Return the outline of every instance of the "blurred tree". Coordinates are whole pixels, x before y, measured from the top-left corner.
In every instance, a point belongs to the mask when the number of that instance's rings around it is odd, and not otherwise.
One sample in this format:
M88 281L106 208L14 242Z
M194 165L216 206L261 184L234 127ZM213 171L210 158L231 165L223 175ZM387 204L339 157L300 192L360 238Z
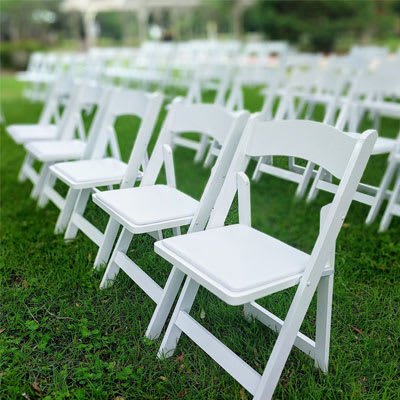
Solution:
M286 39L293 43L302 43L308 46L308 50L325 51L330 51L334 49L337 40L344 36L368 40L372 38L393 35L395 31L396 19L393 11L399 2L391 0L366 0L360 1L338 0L321 0L315 1L301 0L293 1L271 0L258 0L257 5L246 13L245 24L245 30L262 30L269 39Z
M0 33L2 40L16 40L36 38L43 42L51 42L56 40L56 33L64 23L58 17L61 0L0 0L0 7L1 20Z

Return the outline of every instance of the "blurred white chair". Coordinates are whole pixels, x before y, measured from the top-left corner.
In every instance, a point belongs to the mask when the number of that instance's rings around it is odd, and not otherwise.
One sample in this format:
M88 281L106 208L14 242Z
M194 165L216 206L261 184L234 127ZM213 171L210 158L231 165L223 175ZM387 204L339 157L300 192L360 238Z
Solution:
M121 269L133 280L158 304L164 297L164 290L133 261L126 254L133 235L153 232L172 228L174 235L180 234L180 226L189 225L196 214L205 224L221 187L249 115L246 111L233 114L218 106L201 104L191 105L175 102L171 107L139 187L123 189L93 194L93 200L115 220L123 226L122 230L106 269L100 287L104 288L111 284ZM224 145L199 202L176 188L176 184L171 145L174 132L184 132L186 131L197 131L219 140ZM151 324L148 331L150 336L158 336L182 281L183 275L172 270L165 287L170 289L167 299L163 303L162 309L157 311L159 317L156 324ZM167 185L155 184L163 164L166 172ZM106 237L103 243L111 249L114 241Z
M25 148L27 154L21 170L20 181L26 177L30 179L34 186L31 195L32 198L38 198L42 190L47 177L50 166L54 163L82 158L86 151L91 151L86 147L95 143L93 137L97 135L97 130L101 125L101 121L109 99L110 89L95 85L80 85L74 93L64 113L68 113L63 122L60 135L57 140L49 140L31 141L26 143ZM96 115L94 116L87 139L84 124L82 118L82 111L90 105L97 105ZM39 173L32 167L35 160L40 161L42 165ZM75 131L77 130L79 139L75 139ZM114 136L110 141L113 145L116 139Z
M62 121L69 115L68 111L65 115L60 113L61 108L72 94L74 86L69 79L63 79L53 84L48 97L45 103L38 122L37 124L13 124L6 127L6 131L17 144L24 144L33 140L50 140L55 139L60 135L61 127L63 123Z
M394 164L397 169L397 176L395 181L394 188L389 199L389 201L381 221L379 229L380 232L387 230L392 220L393 216L397 216L400 217L400 153L397 153L389 162ZM391 170L390 166L387 171Z
M50 199L60 210L55 229L55 233L61 233L69 225L64 239L74 239L79 228L100 247L104 235L83 216L89 196L93 191L97 191L96 187L109 186L116 184L122 187L132 186L136 179L140 179L142 175L140 167L145 167L147 160L147 146L154 128L162 103L162 94L149 94L142 91L114 89L111 94L106 108L102 110L104 115L100 126L96 128L97 132L93 139L96 143L87 146L81 160L58 163L51 166L45 183L39 199L39 205L44 206ZM120 150L117 142L112 157L106 157L107 147L110 143L110 139L116 136L114 125L116 118L123 115L133 115L141 118L141 124L132 148L130 159L128 165L121 161ZM53 188L57 178L67 185L69 189L65 199Z
M271 399L291 349L295 346L315 360L315 364L326 373L328 366L335 249L336 240L373 147L377 135L372 130L361 135L347 134L324 124L308 121L281 121L263 122L253 118L248 125L209 220L207 230L166 239L155 243L155 251L188 277L186 280L158 352L159 357L172 356L182 332L190 338L252 394L256 400ZM320 232L310 255L303 252L251 227L249 179L244 174L250 158L283 154L306 159L322 166L341 180L340 187L331 204L322 208ZM245 318L255 318L278 333L278 337L265 369L261 375L235 354L190 316L190 311L200 284L230 306L244 305ZM281 319L259 305L256 300L297 285L297 290L285 319ZM311 301L317 290L316 341L306 336L299 331ZM223 226L237 191L239 202L239 224Z

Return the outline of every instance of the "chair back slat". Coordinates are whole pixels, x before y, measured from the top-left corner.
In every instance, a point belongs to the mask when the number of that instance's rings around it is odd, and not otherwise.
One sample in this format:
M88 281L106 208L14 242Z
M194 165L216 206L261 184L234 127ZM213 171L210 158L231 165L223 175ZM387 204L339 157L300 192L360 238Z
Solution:
M343 133L333 127L312 121L286 120L288 121L266 121L257 123L255 127L246 149L246 153L250 156L258 157L270 155L293 156L309 161L321 166L338 178L342 177L354 148L355 143L359 140L359 135L350 133Z

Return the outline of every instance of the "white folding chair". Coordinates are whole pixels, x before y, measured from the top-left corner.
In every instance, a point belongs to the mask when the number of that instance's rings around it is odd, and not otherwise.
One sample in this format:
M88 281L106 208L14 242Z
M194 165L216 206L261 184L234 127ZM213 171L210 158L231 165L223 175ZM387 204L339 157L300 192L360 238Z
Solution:
M72 161L54 164L50 167L47 180L40 197L40 201L44 202L48 197L60 210L55 229L55 233L61 233L68 226L65 236L66 240L74 239L79 229L100 247L102 243L103 234L99 229L85 218L84 214L90 194L97 191L98 187L118 185L122 188L133 186L134 182L142 177L140 168L144 169L147 161L147 147L162 105L163 97L160 93L149 94L143 91L123 89L114 89L104 114L102 122L95 139L97 143L86 151L82 160ZM134 142L128 164L121 160L118 144L113 157L106 157L106 151L111 137L116 137L114 125L118 116L134 115L142 120ZM67 198L62 198L54 188L54 179L58 179L68 186Z
M96 142L90 138L97 135L97 127L101 126L101 120L109 98L110 88L105 88L98 85L80 85L74 93L71 100L63 114L67 113L60 128L60 137L56 140L50 140L30 141L25 144L27 155L23 164L20 175L20 181L26 177L30 179L34 185L31 195L32 198L38 198L46 181L49 167L56 162L79 159L84 155L88 144L93 144ZM87 139L84 124L82 118L82 112L86 107L97 105L96 115L94 116ZM43 164L38 174L33 166L35 159ZM79 139L74 139L76 129L78 133ZM112 137L112 142L116 139Z
M391 194L383 216L380 224L379 231L382 232L387 230L392 220L393 216L400 216L400 151L391 155L389 159L389 164L381 184L380 191L386 192L387 189L394 175L395 177L395 181L394 188Z
M383 178L379 186L377 187L364 183L360 182L354 197L354 200L362 203L370 207L366 220L366 224L370 224L376 219L383 201L390 196L391 192L387 190L394 172L393 168L393 164L389 163ZM362 90L359 86L366 82L363 74L360 79L356 79L349 91L348 97L344 102L336 123L343 130L346 126L352 131L358 128L360 121L360 117L356 115L360 106L359 97ZM331 177L320 167L315 175L315 177L307 196L307 201L311 201L315 199L320 189L334 194L339 187L331 181ZM397 138L378 137L371 155L396 154L400 151L400 131ZM391 117L400 119L400 105L395 103L391 107ZM306 170L305 175L308 175Z
M328 365L334 266L335 242L376 139L376 132L368 131L361 135L347 134L324 124L308 121L282 121L262 122L253 117L247 127L209 220L206 230L163 240L155 243L155 251L188 276L186 280L158 352L159 357L172 355L182 332L190 338L252 394L256 400L270 400L293 345L312 357L319 368L326 372ZM244 174L251 156L288 155L310 160L323 167L341 180L340 188L331 203L321 209L321 222L320 231L311 254L307 254L251 227L249 178ZM245 316L249 319L255 318L278 333L278 337L263 374L259 374L190 316L190 311L200 284L230 306L244 305ZM281 319L259 305L256 300L297 285L297 290L285 319ZM316 290L318 294L315 341L298 331ZM238 192L239 210L239 224L223 226L236 192ZM203 229L204 224L198 223L199 229ZM193 220L192 227L200 221Z
M60 127L62 124L64 114L60 114L60 109L64 104L66 100L72 93L73 84L69 79L62 79L53 84L48 97L45 103L38 122L37 124L13 124L6 127L6 131L17 144L24 144L29 141L38 140L49 140L56 139L60 133ZM64 118L69 114L67 113Z
M231 80L232 72L232 68L229 66L206 63L199 65L193 76L191 85L189 87L186 96L186 101L188 104L193 103L203 103L202 95L203 89L214 90L215 94L213 104L224 106L225 102L225 97ZM202 134L199 139L182 137L182 135L176 134L173 139L173 146L180 146L194 150L195 150L195 162L200 162L204 157L204 155L211 140ZM211 160L206 164L209 165L215 160Z
M111 218L123 227L99 287L104 288L111 284L121 269L144 290L157 305L164 296L164 290L133 261L126 254L133 235L154 232L172 228L174 234L180 234L180 227L189 224L196 214L207 220L220 189L249 115L247 112L231 113L218 106L210 105L188 105L181 102L174 102L171 107L139 187L97 193L93 195L93 201L109 214ZM171 145L174 132L201 132L224 143L221 153L214 167L202 196L200 202L176 188ZM162 308L157 310L157 322L149 327L148 336L158 336L182 281L183 277L173 269L165 286L170 288L168 299L164 299ZM166 172L167 185L155 184L163 164ZM105 238L103 243L111 249L115 235Z

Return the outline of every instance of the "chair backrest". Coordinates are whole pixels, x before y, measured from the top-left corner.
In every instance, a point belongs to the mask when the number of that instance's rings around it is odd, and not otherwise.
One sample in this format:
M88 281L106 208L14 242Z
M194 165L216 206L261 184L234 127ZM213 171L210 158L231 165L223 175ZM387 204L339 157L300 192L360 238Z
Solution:
M211 215L207 228L213 228L224 225L224 223L237 190L237 178L239 172L244 172L251 157L280 155L297 157L313 162L340 179L340 184L321 227L319 235L314 247L309 264L304 275L305 279L309 279L312 274L321 274L329 255L332 251L341 226L349 208L367 163L377 137L376 131L367 131L362 134L345 133L333 127L318 122L298 120L278 121L260 121L256 114L249 122L235 155L225 181Z
M65 140L74 139L76 129L81 140L85 140L92 130L99 126L103 115L104 108L110 92L110 88L91 83L88 84L76 84L73 90L70 98L63 113L59 128L59 138ZM97 109L88 135L86 135L82 118L82 111L92 108L97 105Z
M176 99L171 105L166 120L165 120L156 144L141 182L141 186L146 186L155 184L163 164L163 151L164 145L172 145L173 134L187 132L198 132L207 135L221 143L222 147L205 189L202 194L201 205L198 211L199 218L207 218L218 194L249 116L248 111L242 111L233 113L226 110L221 106L208 104L185 104L183 99Z
M109 93L108 100L105 104L100 125L90 132L84 158L99 158L105 155L108 143L115 158L120 158L120 153L116 133L114 127L115 121L117 117L125 115L131 115L139 117L141 120L140 126L136 136L129 160L126 174L120 187L128 187L133 185L143 162L147 147L156 123L162 105L163 97L162 93L148 93L144 91L115 88Z

